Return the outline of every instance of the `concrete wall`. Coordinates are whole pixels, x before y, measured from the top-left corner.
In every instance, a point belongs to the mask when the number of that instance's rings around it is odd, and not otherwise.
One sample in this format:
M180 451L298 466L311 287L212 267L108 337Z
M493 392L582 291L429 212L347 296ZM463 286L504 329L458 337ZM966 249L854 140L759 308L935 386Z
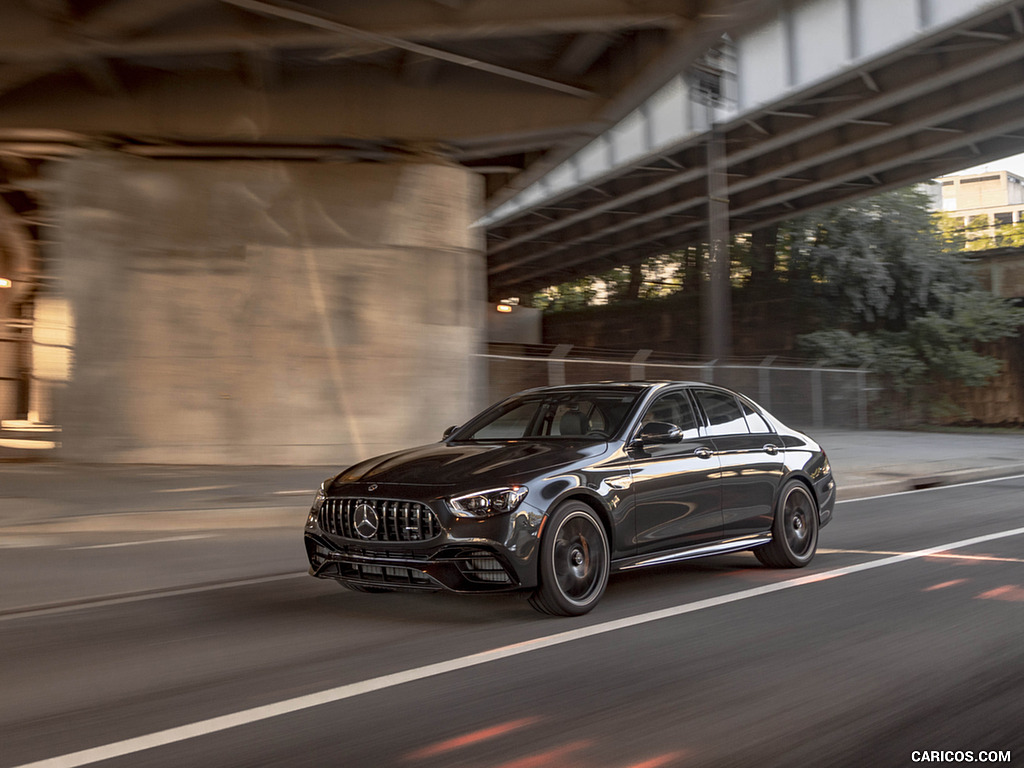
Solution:
M301 463L345 464L380 452L438 439L442 430L480 408L484 373L473 353L481 349L485 285L482 238L468 227L479 214L480 179L462 169L424 162L395 165L152 161L97 153L68 163L62 169L55 258L61 287L71 306L76 333L71 380L57 399L56 420L63 425L63 458L83 461L252 464Z
M982 288L1001 298L1011 299L1024 298L1024 248L1004 248L994 252L979 252L972 260L972 266Z
M961 423L966 420L985 425L1024 426L1024 339L1016 337L980 346L979 352L1001 359L1003 365L1001 372L983 387L951 387L950 395L958 410L947 419L951 423Z

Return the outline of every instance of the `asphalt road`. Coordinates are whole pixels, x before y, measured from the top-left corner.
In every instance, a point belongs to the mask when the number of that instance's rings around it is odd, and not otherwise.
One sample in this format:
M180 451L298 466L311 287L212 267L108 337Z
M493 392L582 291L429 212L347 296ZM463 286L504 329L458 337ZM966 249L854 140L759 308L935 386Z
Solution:
M0 552L0 766L44 765L163 766L529 767L652 768L663 766L912 766L924 762L1024 764L1024 477L841 503L811 567L797 571L769 571L745 553L614 577L598 609L579 619L542 618L522 598L355 594L305 576L299 530L163 534L96 532L28 541Z

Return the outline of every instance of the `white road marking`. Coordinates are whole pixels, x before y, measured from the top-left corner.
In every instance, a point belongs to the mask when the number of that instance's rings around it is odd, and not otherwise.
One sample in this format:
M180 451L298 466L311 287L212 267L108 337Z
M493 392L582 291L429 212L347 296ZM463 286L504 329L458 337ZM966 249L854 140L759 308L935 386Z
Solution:
M82 546L68 547L64 548L69 551L78 550L88 550L127 547L160 543L184 541L209 538L219 534L208 533L210 534L193 534L164 537L152 539Z
M159 489L154 492L158 493L168 493L191 492L214 490L221 490L236 487L233 485L214 485L210 486L189 487L181 488Z
M774 583L620 619L608 621L470 655L361 681L148 734L101 746L21 765L14 768L74 768L188 740L210 734L417 681L632 627L855 573L888 566L950 550L1024 534L1023 527L952 542L924 549Z
M929 556L933 558L958 560L975 561L998 562L1024 563L1024 559L992 556L951 554L942 553ZM895 551L887 551L852 549L840 549L820 548L816 550L818 554L853 554L884 555L895 555L906 554L905 552Z
M66 541L66 537L50 536L46 535L42 536L20 534L9 536L0 536L0 549L22 549L26 548L55 547L62 544Z

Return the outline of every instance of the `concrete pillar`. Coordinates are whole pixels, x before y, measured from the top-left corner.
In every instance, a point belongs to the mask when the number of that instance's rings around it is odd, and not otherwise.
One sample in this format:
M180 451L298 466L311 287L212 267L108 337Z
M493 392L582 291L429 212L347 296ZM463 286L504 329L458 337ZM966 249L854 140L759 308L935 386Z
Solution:
M63 456L78 461L257 464L306 463L344 465L388 450L438 440L445 427L460 422L482 405L478 393L485 391L479 359L471 356L483 346L485 279L482 235L469 227L479 214L482 189L479 178L463 169L430 162L395 164L340 164L153 161L100 153L71 161L60 168L62 195L57 212L57 270L76 325L72 376L58 400L57 421L63 425Z

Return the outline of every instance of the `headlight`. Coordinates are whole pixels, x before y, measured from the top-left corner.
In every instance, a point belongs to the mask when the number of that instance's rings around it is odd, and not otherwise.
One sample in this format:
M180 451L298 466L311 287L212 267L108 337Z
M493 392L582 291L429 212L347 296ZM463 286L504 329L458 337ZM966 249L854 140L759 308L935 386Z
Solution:
M317 517L326 500L326 492L325 488L327 480L323 482L317 492L311 507L307 521L307 525L315 523Z
M326 500L326 480L321 485L317 492L312 505L312 511L319 512Z
M526 496L528 491L524 486L512 486L463 495L449 500L449 505L455 514L462 517L486 517L515 510Z

